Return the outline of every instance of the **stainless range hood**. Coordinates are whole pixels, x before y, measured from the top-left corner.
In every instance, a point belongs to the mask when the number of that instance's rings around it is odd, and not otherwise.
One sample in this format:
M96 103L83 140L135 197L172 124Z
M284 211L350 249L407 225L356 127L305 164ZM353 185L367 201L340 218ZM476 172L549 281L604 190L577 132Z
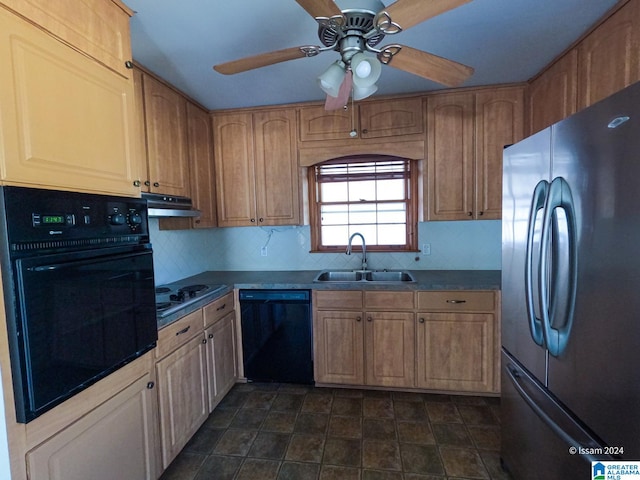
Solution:
M142 192L142 198L147 200L148 212L148 217L199 217L202 213L198 210L193 208L191 199L186 197L176 196L171 196L162 194L148 193Z

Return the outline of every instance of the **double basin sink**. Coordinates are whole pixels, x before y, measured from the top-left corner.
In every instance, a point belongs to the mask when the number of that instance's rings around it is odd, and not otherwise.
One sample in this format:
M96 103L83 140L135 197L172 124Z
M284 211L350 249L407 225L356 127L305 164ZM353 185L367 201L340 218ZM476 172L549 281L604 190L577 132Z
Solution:
M415 282L414 278L409 271L368 270L326 270L321 272L314 278L314 282L361 282L384 283L406 283Z

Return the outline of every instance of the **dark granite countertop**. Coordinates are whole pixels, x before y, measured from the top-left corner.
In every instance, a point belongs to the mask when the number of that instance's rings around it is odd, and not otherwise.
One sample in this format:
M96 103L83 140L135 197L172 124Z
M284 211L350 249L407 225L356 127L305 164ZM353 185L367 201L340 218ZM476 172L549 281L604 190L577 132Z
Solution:
M158 327L161 328L219 298L235 288L242 289L299 289L322 290L421 290L499 290L501 286L501 272L497 270L414 270L410 271L416 282L398 283L379 283L362 281L358 282L314 282L313 279L318 275L319 271L313 271L208 271L180 280L185 283L220 284L227 287L212 294L204 295L196 302L166 317L159 319Z

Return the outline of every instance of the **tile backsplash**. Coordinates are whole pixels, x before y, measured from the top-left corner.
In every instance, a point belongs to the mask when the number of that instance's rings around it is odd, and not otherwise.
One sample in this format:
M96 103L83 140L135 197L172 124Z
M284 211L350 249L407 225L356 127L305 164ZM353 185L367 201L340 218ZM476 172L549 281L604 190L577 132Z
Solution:
M308 226L284 227L244 227L181 231L160 231L157 219L153 218L149 220L151 240L153 244L156 283L161 284L170 282L208 270L299 270L350 269L359 267L361 256L358 251L349 256L342 253L310 253L310 231ZM431 255L424 255L420 252L408 253L382 253L372 252L368 254L368 265L370 269L450 270L499 270L501 265L501 221L471 221L423 222L419 224L419 249L425 244L430 244ZM261 255L264 247L267 256Z

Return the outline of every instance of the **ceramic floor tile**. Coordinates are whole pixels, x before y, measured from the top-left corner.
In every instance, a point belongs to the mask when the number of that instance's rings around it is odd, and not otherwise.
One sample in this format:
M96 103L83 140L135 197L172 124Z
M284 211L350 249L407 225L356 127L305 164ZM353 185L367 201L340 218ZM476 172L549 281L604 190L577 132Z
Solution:
M222 401L162 476L161 480L436 480L473 479L512 480L501 468L499 453L500 444L499 399L479 396L457 396L376 390L329 388L271 383L237 384Z

